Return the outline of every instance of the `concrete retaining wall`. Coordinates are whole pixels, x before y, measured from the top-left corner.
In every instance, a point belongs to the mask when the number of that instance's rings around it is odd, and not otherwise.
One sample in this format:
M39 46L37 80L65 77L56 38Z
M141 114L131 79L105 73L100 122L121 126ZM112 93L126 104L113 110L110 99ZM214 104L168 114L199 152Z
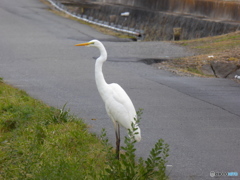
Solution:
M220 19L209 19L209 17L191 14L181 13L183 12L187 12L187 10L192 12L195 10L188 7L195 2L199 3L204 1L202 0L164 0L160 1L156 0L128 0L130 1L122 0L115 1L111 0L100 0L108 3L99 2L97 3L90 1L86 2L95 4L94 8L78 5L77 4L78 8L74 8L76 12L85 16L92 19L97 19L98 21L102 21L113 26L121 26L122 28L136 30L142 30L144 34L146 40L161 40L184 39L190 39L218 35L239 30L240 30L240 23L236 21L224 21ZM130 16L120 16L124 12L129 12ZM185 5L179 5L179 2L185 2L186 5L188 1L189 6ZM181 29L179 33L173 32L177 29ZM184 9L180 14L179 9ZM161 7L163 11L157 11L157 9L161 9ZM208 11L206 9L206 14Z
M96 0L99 2L125 5L134 7L148 9L154 11L172 12L176 13L189 14L196 16L200 16L217 19L236 21L240 21L240 0Z

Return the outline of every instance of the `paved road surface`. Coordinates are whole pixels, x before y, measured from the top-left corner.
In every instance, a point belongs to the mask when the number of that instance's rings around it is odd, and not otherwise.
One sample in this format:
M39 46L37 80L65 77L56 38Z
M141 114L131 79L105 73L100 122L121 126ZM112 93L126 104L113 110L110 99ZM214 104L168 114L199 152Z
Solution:
M144 109L143 119L141 123L142 135L142 141L137 144L138 155L146 157L150 149L159 138L163 138L170 146L170 153L169 164L173 165L171 180L213 179L209 177L210 171L227 172L234 171L240 172L240 86L231 80L208 78L179 77L163 70L158 70L137 60L147 58L159 58L185 56L188 52L183 48L163 42L121 42L115 37L104 35L85 25L58 16L48 11L46 6L37 0L23 0L19 1L9 0L0 0L0 74L7 82L27 91L30 95L56 107L62 107L66 102L73 113L85 119L86 123L92 126L91 131L99 133L102 127L106 127L109 136L114 141L113 125L105 112L104 106L96 89L94 79L94 57L100 55L96 48L74 47L74 44L96 39L103 41L109 53L109 60L104 65L104 72L107 82L117 82L126 90L136 107ZM98 120L91 122L93 118ZM219 179L228 179L223 177Z

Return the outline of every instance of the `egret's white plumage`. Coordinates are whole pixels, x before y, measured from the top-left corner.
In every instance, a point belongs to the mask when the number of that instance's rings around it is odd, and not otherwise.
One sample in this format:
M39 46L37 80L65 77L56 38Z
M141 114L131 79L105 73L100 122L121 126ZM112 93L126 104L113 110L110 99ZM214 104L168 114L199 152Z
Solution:
M78 44L75 46L91 46L96 47L100 50L100 55L97 59L95 65L95 77L97 88L105 104L105 106L107 113L113 122L116 133L117 140L117 142L119 137L119 142L120 144L119 124L127 129L131 129L132 130L131 124L134 123L136 128L138 128L137 132L139 133L134 136L135 140L139 142L141 139L140 129L134 120L136 118L136 112L133 104L131 100L127 94L121 86L115 83L109 84L106 83L102 70L103 63L107 60L107 53L105 48L101 42L97 40L93 40L87 43Z

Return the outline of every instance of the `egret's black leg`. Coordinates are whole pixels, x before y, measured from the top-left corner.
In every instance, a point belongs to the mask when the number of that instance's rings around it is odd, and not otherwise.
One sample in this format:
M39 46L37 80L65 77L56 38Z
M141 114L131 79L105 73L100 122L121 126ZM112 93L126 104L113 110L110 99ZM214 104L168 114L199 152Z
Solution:
M120 127L118 123L117 122L116 133L116 157L119 161L120 154L119 156L120 150Z

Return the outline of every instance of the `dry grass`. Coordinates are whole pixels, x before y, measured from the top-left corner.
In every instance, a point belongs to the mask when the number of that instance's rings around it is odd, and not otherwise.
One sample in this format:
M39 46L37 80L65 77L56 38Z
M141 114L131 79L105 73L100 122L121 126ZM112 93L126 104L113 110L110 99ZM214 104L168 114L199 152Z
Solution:
M204 76L199 69L202 65L207 64L208 64L212 61L217 61L235 63L238 67L240 64L240 31L239 31L227 34L218 36L201 38L200 39L186 40L179 41L174 43L188 48L193 51L195 51L197 55L189 57L179 58L172 60L169 61L164 64L160 64L165 66L168 68L172 68L178 71L189 73L193 75Z
M201 38L197 39L174 42L177 44L179 44L190 48L196 50L201 53L217 53L222 51L225 50L237 47L239 48L240 46L240 31L237 31L235 32L223 35L218 36Z

